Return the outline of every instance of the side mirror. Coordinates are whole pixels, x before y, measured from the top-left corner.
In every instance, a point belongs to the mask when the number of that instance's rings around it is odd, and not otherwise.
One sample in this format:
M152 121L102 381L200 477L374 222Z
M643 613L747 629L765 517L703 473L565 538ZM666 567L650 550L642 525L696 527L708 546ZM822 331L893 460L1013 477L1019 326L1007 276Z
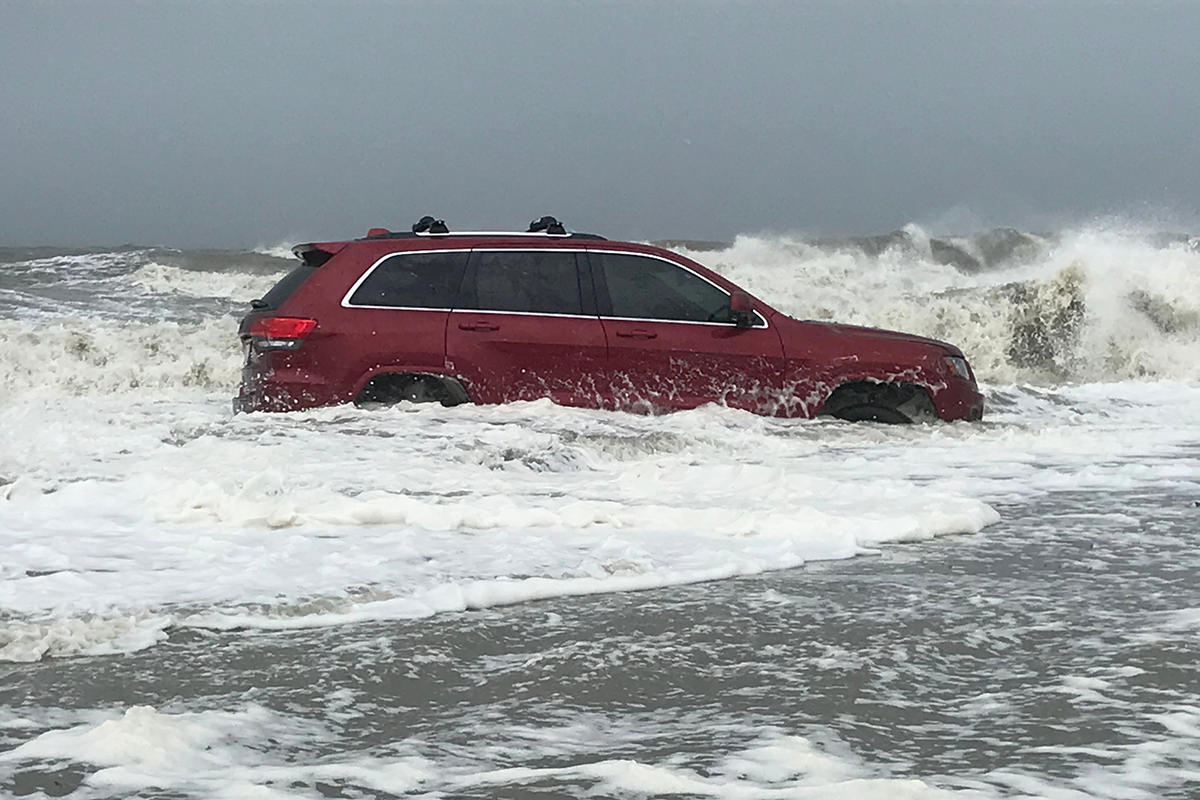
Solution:
M735 326L740 329L753 328L754 320L754 310L752 298L745 292L740 290L734 290L730 296L730 310Z

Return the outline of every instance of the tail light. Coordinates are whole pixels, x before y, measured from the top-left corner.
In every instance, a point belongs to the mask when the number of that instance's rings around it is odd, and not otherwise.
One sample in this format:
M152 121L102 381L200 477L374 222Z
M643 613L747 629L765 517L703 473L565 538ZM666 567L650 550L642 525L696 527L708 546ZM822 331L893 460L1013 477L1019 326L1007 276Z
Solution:
M251 324L249 332L258 350L282 349L291 350L299 348L305 339L316 327L317 320L309 318L283 317L266 317L255 321Z

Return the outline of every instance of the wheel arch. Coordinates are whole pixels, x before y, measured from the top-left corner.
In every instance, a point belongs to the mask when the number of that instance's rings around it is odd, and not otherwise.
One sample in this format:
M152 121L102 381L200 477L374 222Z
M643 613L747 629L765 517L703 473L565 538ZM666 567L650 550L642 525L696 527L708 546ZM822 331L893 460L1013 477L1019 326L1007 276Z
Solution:
M470 396L461 382L455 377L422 369L389 368L372 370L359 381L353 395L353 402L360 405L369 403L390 404L409 398L409 392L416 386L423 386L430 399L448 406L471 402Z

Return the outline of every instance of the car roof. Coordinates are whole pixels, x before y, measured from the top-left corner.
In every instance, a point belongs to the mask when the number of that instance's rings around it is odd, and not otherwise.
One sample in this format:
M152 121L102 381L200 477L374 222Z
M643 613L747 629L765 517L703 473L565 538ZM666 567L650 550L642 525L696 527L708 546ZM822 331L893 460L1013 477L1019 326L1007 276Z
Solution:
M336 253L350 246L395 244L400 249L424 250L437 247L442 243L453 249L483 247L512 247L518 249L529 246L558 248L584 245L589 249L617 250L682 259L681 255L651 244L627 241L611 240L597 234L578 232L550 233L544 231L455 231L432 233L427 231L415 232L401 231L395 232L380 228L372 228L366 236L355 239L335 240L298 244L291 249L293 253L311 266L318 266Z

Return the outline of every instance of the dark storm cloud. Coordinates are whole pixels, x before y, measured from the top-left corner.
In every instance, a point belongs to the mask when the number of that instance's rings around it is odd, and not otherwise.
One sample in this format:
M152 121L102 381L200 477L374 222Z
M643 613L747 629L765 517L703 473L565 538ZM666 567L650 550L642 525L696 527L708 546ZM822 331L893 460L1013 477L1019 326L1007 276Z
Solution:
M400 228L427 211L463 226L510 228L543 213L554 212L576 227L617 236L718 238L765 229L836 233L886 231L909 221L969 216L989 224L1022 224L1089 213L1167 208L1189 217L1200 204L1197 147L1200 3L871 3L850 1L820 4L498 3L7 3L0 7L0 198L0 243L150 242L192 246L272 243L292 237L354 235L377 223Z

